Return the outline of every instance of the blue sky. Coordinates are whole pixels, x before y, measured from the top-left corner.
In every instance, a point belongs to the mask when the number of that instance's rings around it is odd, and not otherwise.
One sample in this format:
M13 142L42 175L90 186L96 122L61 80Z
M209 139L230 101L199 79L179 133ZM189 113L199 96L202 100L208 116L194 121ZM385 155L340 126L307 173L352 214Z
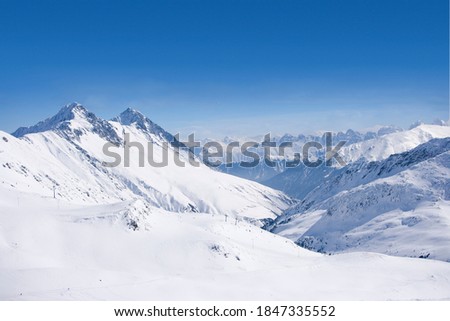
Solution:
M277 133L371 127L376 124L396 124L404 127L418 119L430 121L436 118L449 119L448 97L449 43L448 0L290 0L156 1L10 1L0 0L0 130L11 131L22 125L30 125L56 113L61 106L76 100L101 117L111 118L129 106L138 109L171 132L195 130L200 136L249 135L270 131Z

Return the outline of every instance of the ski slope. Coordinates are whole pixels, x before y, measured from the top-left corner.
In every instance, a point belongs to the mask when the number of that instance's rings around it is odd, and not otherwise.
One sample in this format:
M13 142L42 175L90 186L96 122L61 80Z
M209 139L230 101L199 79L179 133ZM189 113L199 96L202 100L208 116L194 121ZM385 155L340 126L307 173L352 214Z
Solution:
M0 211L0 300L348 300L377 300L450 299L450 265L439 261L393 257L372 253L357 253L329 256L308 251L297 246L291 241L263 230L243 220L237 222L222 215L199 213L174 213L151 207L139 201L102 205L80 206L31 194L20 193L21 200L18 204L15 191L1 189ZM141 219L142 230L133 230L128 224L130 209L134 220Z

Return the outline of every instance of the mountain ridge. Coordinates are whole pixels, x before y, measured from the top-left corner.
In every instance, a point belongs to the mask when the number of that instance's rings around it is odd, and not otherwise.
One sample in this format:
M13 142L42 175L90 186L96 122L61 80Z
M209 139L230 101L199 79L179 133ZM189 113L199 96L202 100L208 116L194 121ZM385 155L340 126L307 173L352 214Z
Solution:
M450 208L450 137L428 141L409 151L393 155L384 160L371 162L360 161L335 171L330 174L298 204L289 209L270 226L267 226L271 231L290 238L303 247L321 252L374 251L387 254L414 257L424 256L450 262L450 237L448 231L450 227L447 215Z
M46 195L52 195L56 186L56 196L72 202L84 204L98 204L116 202L132 199L142 199L150 205L176 212L196 211L255 219L274 218L292 203L291 199L282 193L259 184L223 174L213 170L202 164L198 167L191 166L189 162L189 152L182 148L176 148L166 140L173 136L141 114L131 109L122 113L122 118L117 120L130 125L123 125L119 122L107 121L97 117L78 104L65 106L58 114L16 134L19 138L5 134L0 142L0 170L3 184L19 191L32 191ZM130 135L130 140L142 144L145 155L139 154L140 149L131 148L130 166L126 168L122 160L118 167L108 168L103 165L108 161L108 157L102 150L107 142L112 142L117 155L123 156L123 136L124 131ZM149 157L150 148L155 162L161 162L166 154L168 162L166 166L159 168L148 165L140 166L137 161L144 155L144 160ZM185 167L180 167L174 162L176 156L184 163Z

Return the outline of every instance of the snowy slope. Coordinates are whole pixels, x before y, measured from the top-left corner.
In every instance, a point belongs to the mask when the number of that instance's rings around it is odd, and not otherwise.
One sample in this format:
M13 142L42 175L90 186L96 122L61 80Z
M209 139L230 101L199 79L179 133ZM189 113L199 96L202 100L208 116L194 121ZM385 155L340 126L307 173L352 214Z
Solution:
M324 200L338 194L343 191L347 191L353 188L372 182L381 178L389 177L425 161L437 161L445 156L435 159L435 157L446 153L450 148L450 138L434 139L407 152L392 155L388 158L382 161L366 162L363 158L340 169L334 170L317 183L321 184L309 193L303 200L304 208L310 207L313 204ZM426 174L430 178L437 176L436 181L442 176L442 181L446 182L446 173L439 170L448 166L444 161L439 161L440 166L438 165L436 170ZM438 190L446 188L445 183L436 186ZM411 181L411 185L417 181ZM420 166L425 166L426 162ZM425 175L424 171L421 175Z
M354 299L363 300L450 299L450 264L437 261L391 257L379 254L359 253L329 256L308 251L281 237L260 229L245 221L225 220L225 216L199 213L172 213L148 205L141 201L132 202L126 201L108 205L75 205L62 200L47 199L35 194L20 193L21 201L17 203L17 192L0 188L0 300L315 300L337 300ZM127 222L131 213L141 222L142 229L134 231Z
M391 155L401 153L412 149L434 138L441 138L450 137L450 126L422 124L407 131L397 132L372 139L348 145L343 148L342 153L344 159L347 163L354 162L362 158L366 159L368 161L377 161L385 159Z
M259 219L276 217L292 202L284 194L261 185L214 171L202 164L198 167L191 166L187 161L188 153L181 151L181 158L187 162L185 167L176 166L174 162L175 149L168 143L168 152L169 166L158 168L149 165L145 162L144 167L138 167L139 156L137 147L131 149L131 165L125 168L123 161L119 167L109 168L103 165L105 161L112 161L103 152L102 148L105 143L110 142L118 146L113 150L123 155L123 132L129 133L132 142L139 142L147 148L149 142L153 149L155 160L161 160L163 148L172 136L138 112L131 110L126 111L113 121L102 121L79 104L73 104L63 108L57 115L30 128L23 128L15 132L16 137L0 132L0 182L2 186L21 192L30 192L49 197L53 197L53 188L56 187L57 198L80 204L102 204L134 199L141 199L154 206L175 212L195 211L224 214Z
M365 250L404 256L419 257L426 257L450 261L450 223L448 215L450 211L450 138L432 140L410 151L393 155L382 161L368 163L361 161L347 166L328 175L319 186L307 195L301 203L288 210L285 216L280 218L272 230L281 235L288 237L304 247L323 252L331 252Z
M360 141L353 144L346 144L339 153L346 163L350 165L356 162L360 164L370 161L380 161L387 158L393 154L398 154L412 149L434 138L441 138L450 137L450 126L430 125L421 124L409 130L396 132L378 136L372 139ZM297 167L289 169L269 179L261 181L261 183L284 192L290 196L298 199L302 199L310 192L321 184L322 184L326 176L335 171L336 167L329 168L324 165L316 168L308 168L301 165Z

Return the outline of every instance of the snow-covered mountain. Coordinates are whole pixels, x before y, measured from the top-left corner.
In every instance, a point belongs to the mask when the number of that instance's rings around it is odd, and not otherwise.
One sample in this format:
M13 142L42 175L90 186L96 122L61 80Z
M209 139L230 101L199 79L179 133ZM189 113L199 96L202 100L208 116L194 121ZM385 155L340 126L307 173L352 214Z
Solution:
M341 153L345 161L348 163L354 162L362 158L368 161L377 161L385 159L391 155L404 152L412 149L434 138L444 138L450 136L450 126L440 125L422 124L406 131L397 132L381 136L373 139L367 140L352 144L347 144L343 148Z
M153 138L150 136L154 135L168 142L172 142L176 140L173 135L165 131L165 130L138 111L128 108L123 112L119 116L112 119L113 122L117 122L124 126L133 126L140 130L144 133L148 135L149 138Z
M181 149L177 150L171 145L173 136L138 112L128 109L112 121L107 121L100 119L80 105L75 103L64 107L57 115L28 128L20 128L12 136L5 133L0 133L0 169L1 185L18 192L32 192L45 197L52 197L54 187L57 198L80 204L99 204L112 203L133 199L141 199L153 206L174 212L194 211L244 217L255 219L274 218L282 212L292 202L284 194L259 184L241 179L215 171L202 164L197 167L189 165L189 153ZM130 148L130 166L125 166L123 160L118 167L106 167L103 163L112 161L103 151L104 144L110 142L117 146L115 152L123 156L124 133L130 134L130 141L141 143L145 148L145 166L140 167L138 148ZM153 153L153 160L160 162L163 158L163 151L167 149L168 167L151 167L146 161L150 148ZM175 166L174 157L179 154L186 167Z
M301 203L288 210L283 217L278 218L270 230L293 240L304 247L323 252L360 251L364 250L403 256L432 258L450 261L450 137L439 139L434 139L406 152L392 155L385 160L368 162L363 159L325 175L318 185L304 197Z
M43 198L38 194L22 193L0 187L0 300L347 300L370 300L449 299L450 279L450 264L437 261L394 257L373 253L354 253L330 256L312 252L298 247L291 241L263 230L245 221L225 220L224 216L201 213L176 213L149 206L140 200L103 205L75 205L62 199ZM141 218L142 228L134 231L123 225L133 213Z
M88 111L81 105L77 103L73 103L63 107L56 115L30 127L22 127L15 131L12 135L19 138L28 134L41 133L49 131L52 131L65 138L70 141L71 140L80 138L88 130L106 140L112 142L119 144L121 140L112 126L108 122L97 117L92 113Z
M340 153L348 163L364 157L370 160L379 160L385 158L394 153L402 152L410 149L433 138L442 138L449 134L449 128L444 121L435 121L433 125L428 125L421 122L416 124L406 131L396 126L377 126L366 131L357 131L350 129L344 132L332 133L331 138L333 143L346 142ZM295 168L285 168L284 163L285 159L292 160L295 152L301 155L303 146L308 142L319 142L325 147L325 132L305 135L301 134L297 135L285 134L281 136L272 136L270 140L278 146L286 142L292 143L292 148L286 148L283 155L279 155L276 149L271 149L271 159L276 163L276 167L269 167L262 163L258 166L253 168L246 168L239 166L239 162L248 160L239 149L233 149L232 166L220 166L217 170L233 175L247 179L253 180L286 192L298 198L296 189L291 190L283 187L285 181L289 186L296 176L301 177L305 175L304 170L299 166ZM234 138L228 137L218 141L224 149L231 142L239 142L241 146L245 142L253 141L259 143L264 140L264 136L250 137L241 137ZM264 157L264 150L261 146L251 150ZM293 177L288 174L282 174L286 171L292 173ZM320 151L311 153L320 155Z
M338 153L348 165L357 162L382 161L391 155L401 153L412 149L434 138L441 138L450 137L450 127L441 125L431 125L421 124L411 129L404 131L397 131L371 139L362 141L352 144L346 144ZM315 168L309 168L301 164L297 167L288 169L271 178L260 182L268 186L282 191L294 198L303 199L310 192L324 182L324 178L339 167L328 167L324 164Z
M137 111L128 109L111 121L102 120L77 103L64 107L57 115L28 128L20 128L12 135L0 131L0 300L337 300L347 299L366 300L450 299L450 264L431 259L445 260L448 256L449 168L449 139L433 140L410 151L370 163L362 159L346 167L321 174L317 180L324 183L317 193L312 183L303 203L296 204L282 192L241 178L225 174L201 164L197 167L189 164L190 152L176 148L181 145L172 135ZM340 252L346 246L379 253L347 253L329 256L302 248L295 243L317 251ZM145 165L151 150L151 159L158 164L167 152L167 167ZM271 223L277 235L258 227L263 223ZM125 144L131 149L129 167L124 160ZM426 257L431 260L388 256L381 253L405 256ZM130 143L141 143L146 158L140 158L139 148ZM116 157L122 158L119 166L106 166ZM184 161L185 167L176 166L175 156ZM102 148L109 142L108 156ZM131 141L124 141L126 133ZM321 188L327 193L322 198Z

